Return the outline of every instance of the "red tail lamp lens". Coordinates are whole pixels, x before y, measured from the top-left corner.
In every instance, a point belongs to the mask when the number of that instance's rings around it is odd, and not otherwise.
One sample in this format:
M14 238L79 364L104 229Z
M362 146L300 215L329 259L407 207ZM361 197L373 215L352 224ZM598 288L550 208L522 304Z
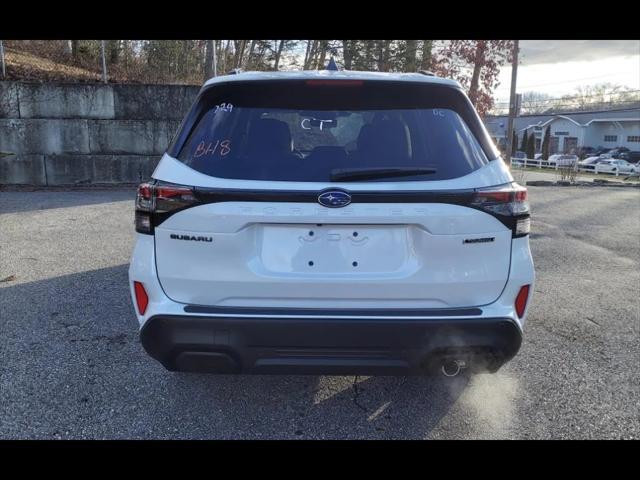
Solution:
M144 315L148 304L148 296L141 282L134 281L134 288L137 306L140 315Z
M527 303L529 292L530 285L522 286L516 298L515 302L515 306L516 312L519 318L523 317Z
M488 191L484 192L478 192L475 197L480 200L490 201L498 203L506 203L511 201L513 192L511 191Z
M159 186L155 188L157 198L165 198L167 199L184 195L191 196L193 191L189 188L183 187L171 187Z
M515 193L515 198L514 198L516 202L523 202L528 200L528 196L527 189L523 189L521 190L517 190Z
M493 191L480 191L476 193L476 199L480 200L496 202L496 203L523 202L527 201L528 196L526 189L513 189L515 190Z

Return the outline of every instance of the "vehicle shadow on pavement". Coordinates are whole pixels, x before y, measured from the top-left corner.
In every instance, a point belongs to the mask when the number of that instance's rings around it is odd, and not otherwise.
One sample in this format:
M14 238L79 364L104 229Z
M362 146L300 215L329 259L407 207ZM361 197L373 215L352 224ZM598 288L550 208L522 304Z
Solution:
M427 437L457 401L467 385L466 378L446 379L442 377L386 377L192 374L167 371L144 352L138 336L138 328L128 288L126 264L23 283L10 282L0 285L0 295L3 360L0 369L0 416L4 423L2 438L233 438L241 439L282 438L296 439L423 438Z

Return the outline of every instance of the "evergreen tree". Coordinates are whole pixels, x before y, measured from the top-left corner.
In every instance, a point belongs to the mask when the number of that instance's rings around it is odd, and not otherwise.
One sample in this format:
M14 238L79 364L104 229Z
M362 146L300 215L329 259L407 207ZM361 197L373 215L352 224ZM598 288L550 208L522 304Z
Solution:
M535 156L535 144L536 140L535 137L535 133L532 132L529 136L527 141L526 150L526 157L532 160Z
M519 151L526 151L528 140L528 134L527 130L524 130L522 139Z
M550 152L550 126L549 124L545 130L541 149L542 151L542 159L547 160L549 156Z

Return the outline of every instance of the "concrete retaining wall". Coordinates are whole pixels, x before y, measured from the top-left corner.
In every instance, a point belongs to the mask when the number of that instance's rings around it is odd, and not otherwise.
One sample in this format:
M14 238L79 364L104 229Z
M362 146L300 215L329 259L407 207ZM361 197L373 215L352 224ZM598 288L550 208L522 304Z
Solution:
M134 183L149 177L199 91L198 86L160 85L104 85L0 82L0 184L62 185L85 183Z

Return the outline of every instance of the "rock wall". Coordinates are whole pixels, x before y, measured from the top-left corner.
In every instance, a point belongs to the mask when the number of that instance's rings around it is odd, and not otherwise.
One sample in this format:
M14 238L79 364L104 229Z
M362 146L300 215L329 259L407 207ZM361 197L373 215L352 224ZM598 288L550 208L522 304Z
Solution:
M52 185L136 183L149 177L198 93L200 87L178 85L76 84L29 83L0 81L0 184Z

